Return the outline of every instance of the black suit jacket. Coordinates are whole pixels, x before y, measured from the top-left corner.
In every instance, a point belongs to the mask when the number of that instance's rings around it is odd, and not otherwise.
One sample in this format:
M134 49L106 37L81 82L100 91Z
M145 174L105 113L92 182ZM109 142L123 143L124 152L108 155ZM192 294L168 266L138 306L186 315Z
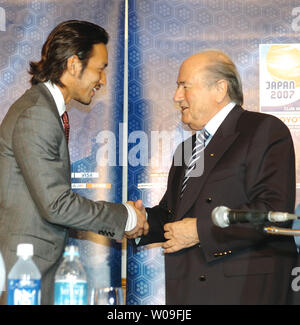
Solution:
M182 200L179 195L184 174L184 167L172 165L169 174L167 190L159 205L153 208L147 209L150 228L149 234L141 239L140 245L164 241L163 225L167 222L179 220L188 217L197 217L197 227L200 244L165 256L166 282L166 304L282 304L287 303L291 271L296 253L293 238L267 235L249 224L237 224L224 229L214 226L211 219L211 212L215 207L223 205L233 209L294 212L295 188L295 160L293 143L288 129L278 118L265 114L246 111L236 105L223 122L206 148L204 154L204 172L202 176L190 178Z

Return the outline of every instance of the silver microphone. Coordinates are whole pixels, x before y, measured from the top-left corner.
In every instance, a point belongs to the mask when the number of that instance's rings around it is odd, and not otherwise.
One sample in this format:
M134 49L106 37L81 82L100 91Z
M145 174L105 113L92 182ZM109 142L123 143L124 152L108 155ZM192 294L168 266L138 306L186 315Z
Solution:
M217 226L223 228L227 227L231 224L242 223L248 223L248 222L256 224L262 224L267 221L274 222L281 222L298 219L299 216L285 212L276 212L268 211L270 212L260 211L250 211L252 210L247 211L230 209L224 206L219 206L213 210L211 215L213 223Z

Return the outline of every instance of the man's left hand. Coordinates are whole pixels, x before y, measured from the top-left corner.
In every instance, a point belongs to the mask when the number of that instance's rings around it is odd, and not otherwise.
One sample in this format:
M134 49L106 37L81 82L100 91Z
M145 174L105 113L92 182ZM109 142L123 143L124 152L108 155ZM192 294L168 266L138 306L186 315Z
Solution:
M186 218L179 221L174 222L165 224L164 227L165 234L164 235L167 241L163 243L162 247L164 248L164 253L172 253L180 250L186 248L193 246L199 243L197 228L197 218Z

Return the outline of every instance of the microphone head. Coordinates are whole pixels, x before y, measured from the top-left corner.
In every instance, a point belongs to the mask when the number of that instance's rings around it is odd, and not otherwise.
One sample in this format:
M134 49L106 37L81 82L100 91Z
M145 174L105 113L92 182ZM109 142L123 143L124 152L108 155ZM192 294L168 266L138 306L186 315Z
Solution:
M223 228L228 227L230 224L228 217L229 210L230 209L224 206L219 206L221 207L217 207L213 210L211 215L213 223L217 226Z

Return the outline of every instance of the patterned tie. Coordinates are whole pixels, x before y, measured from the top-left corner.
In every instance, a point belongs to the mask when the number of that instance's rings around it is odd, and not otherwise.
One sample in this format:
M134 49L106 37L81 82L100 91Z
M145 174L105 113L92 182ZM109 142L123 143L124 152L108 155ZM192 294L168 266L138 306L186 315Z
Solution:
M186 169L184 178L180 194L180 198L184 197L183 196L184 191L187 185L187 182L191 175L191 172L195 169L197 160L199 159L203 150L205 146L205 142L209 137L210 136L209 132L204 129L203 129L198 133L197 134L196 139L192 153L191 157L190 157L188 165Z
M67 145L69 141L69 137L70 127L68 113L65 111L63 115L61 117L63 122L64 128L67 143Z

